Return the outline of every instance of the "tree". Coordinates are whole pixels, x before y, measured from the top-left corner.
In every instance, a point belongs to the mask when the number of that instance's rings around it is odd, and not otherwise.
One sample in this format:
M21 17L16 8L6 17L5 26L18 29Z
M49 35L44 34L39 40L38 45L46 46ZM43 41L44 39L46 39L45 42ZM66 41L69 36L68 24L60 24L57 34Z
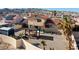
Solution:
M55 17L57 13L57 11L53 11L54 15Z
M41 41L42 46L43 44L43 48L45 51L46 42L45 41Z
M69 46L69 50L70 50L74 49L72 37L71 38L72 32L72 24L71 20L69 16L63 16L63 20L59 23L60 27L63 31L65 36L66 36L66 40L68 40Z

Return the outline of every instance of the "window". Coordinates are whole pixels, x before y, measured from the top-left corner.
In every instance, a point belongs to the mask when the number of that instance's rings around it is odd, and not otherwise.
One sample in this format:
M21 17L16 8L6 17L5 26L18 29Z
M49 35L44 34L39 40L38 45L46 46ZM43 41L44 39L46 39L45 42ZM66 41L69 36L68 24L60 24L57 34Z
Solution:
M41 19L37 19L37 22L41 22Z

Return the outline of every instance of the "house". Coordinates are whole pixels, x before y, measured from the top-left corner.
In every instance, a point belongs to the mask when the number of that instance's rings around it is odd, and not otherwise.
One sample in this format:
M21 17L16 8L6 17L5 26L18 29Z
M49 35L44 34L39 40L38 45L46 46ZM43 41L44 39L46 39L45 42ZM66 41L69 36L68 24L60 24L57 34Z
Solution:
M5 23L11 23L9 24L15 23L13 21L13 17L15 17L15 15L6 15L5 18Z
M5 23L5 20L3 16L1 14L0 16L0 23Z
M44 25L45 20L41 18L37 17L31 17L29 18L28 19L28 25L36 26L43 27Z
M44 22L45 26L44 30L47 32L56 34L60 34L59 30L58 32L57 24L59 23L59 19L55 19L50 18L46 19L45 24Z

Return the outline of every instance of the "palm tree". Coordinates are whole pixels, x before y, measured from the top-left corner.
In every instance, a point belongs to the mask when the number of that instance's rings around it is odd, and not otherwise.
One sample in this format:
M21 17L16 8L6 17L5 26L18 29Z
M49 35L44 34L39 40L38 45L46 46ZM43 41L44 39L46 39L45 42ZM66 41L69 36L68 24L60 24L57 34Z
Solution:
M43 44L43 48L45 51L46 42L45 41L41 41L42 46Z
M69 16L63 16L64 21L63 19L60 24L59 24L63 31L65 36L66 36L66 40L68 40L69 46L69 50L75 49L74 48L74 47L72 43L73 41L71 36L72 34L72 24L71 20Z

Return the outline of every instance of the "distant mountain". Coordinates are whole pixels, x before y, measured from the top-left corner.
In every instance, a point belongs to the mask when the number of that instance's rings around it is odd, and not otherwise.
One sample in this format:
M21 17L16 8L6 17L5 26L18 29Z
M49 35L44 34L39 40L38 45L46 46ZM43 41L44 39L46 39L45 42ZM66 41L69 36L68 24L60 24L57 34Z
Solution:
M17 8L19 9L15 8L17 9L13 9L3 8L5 9L0 9L0 14L2 14L6 13L4 14L12 12L17 13L21 13L34 12L48 12L48 10L45 10L37 8L25 8L27 9L23 8Z
M40 13L47 13L52 12L53 14L54 10L51 10L51 11L44 8L16 8L12 9L8 8L3 8L5 9L0 9L0 14L4 15L10 13L20 13L18 14L31 12ZM68 14L79 15L79 13L78 12L74 12L62 11L55 11L59 14Z

